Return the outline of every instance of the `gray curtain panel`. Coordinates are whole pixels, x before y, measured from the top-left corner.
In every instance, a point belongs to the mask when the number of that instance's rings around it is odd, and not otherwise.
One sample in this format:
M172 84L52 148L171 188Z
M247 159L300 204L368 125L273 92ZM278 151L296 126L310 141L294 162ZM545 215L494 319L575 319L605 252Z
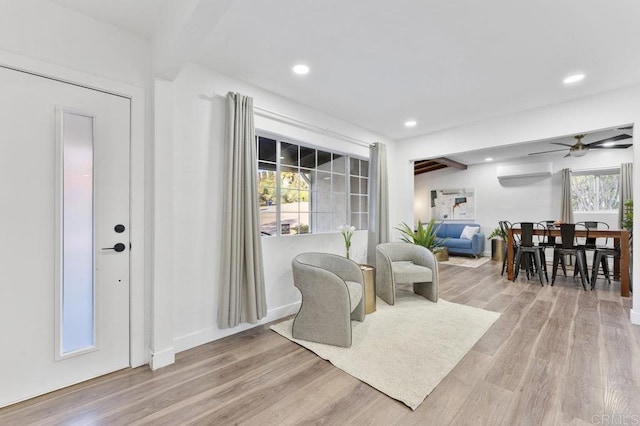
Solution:
M225 213L223 228L224 235L222 273L218 311L218 324L220 328L232 328L243 322L255 323L267 314L260 230L257 182L257 160L254 123L253 101L251 97L229 92L226 97L227 109L225 142L226 156L226 182L224 195Z
M375 143L370 148L369 175L369 212L367 262L375 267L376 257L376 246L381 243L389 242L388 184L387 171L387 159L386 146L381 143Z
M562 179L561 196L561 204L560 219L565 223L574 223L574 218L572 205L571 198L572 193L571 190L571 169L562 169L561 172Z
M628 200L633 200L633 163L622 163L620 171L620 194L619 217L619 226L622 230L622 223L624 215L625 209L624 203Z

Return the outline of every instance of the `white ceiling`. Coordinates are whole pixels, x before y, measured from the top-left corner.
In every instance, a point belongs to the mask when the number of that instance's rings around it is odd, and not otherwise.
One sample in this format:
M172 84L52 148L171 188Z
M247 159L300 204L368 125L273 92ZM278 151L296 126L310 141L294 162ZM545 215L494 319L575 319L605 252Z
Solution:
M397 140L492 117L565 101L640 82L640 2L636 0L544 0L529 2L506 0L473 1L365 0L354 1L332 0L234 0L195 50L191 60ZM182 0L52 0L56 3L148 38L153 38L153 23L163 3ZM561 79L575 72L586 73L586 80L566 88ZM299 61L308 64L312 71L305 77L291 75L291 67ZM409 130L402 125L410 117L419 123Z
M491 158L491 162L511 161L521 159L525 159L528 161L548 161L564 157L569 152L569 148L555 143L560 143L568 145L572 145L576 143L576 139L571 135L546 140L534 141L495 148L472 151L447 156L447 158L466 165L480 164L485 163L487 158ZM582 140L583 143L587 144L623 134L627 134L633 137L633 129L606 129L587 133ZM596 149L589 151L586 155L593 157L599 155L608 149ZM619 144L633 144L634 139L630 138L616 142ZM541 153L534 155L529 155L533 153ZM556 151L546 153L546 151ZM629 146L628 150L633 149Z
M51 0L51 2L91 17L102 22L108 23L136 34L142 37L150 40L153 36L154 24L160 9L168 0Z

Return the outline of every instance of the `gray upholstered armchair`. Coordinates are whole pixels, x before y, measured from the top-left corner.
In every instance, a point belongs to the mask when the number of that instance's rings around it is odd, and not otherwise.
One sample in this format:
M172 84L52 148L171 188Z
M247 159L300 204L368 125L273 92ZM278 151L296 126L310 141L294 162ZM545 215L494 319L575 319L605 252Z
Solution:
M401 242L397 243L387 243L379 244L376 248L376 295L392 306L395 302L395 288L397 283L412 283L414 292L423 296L435 302L438 300L438 266L437 261L433 253L424 247L413 244Z
M350 347L352 342L351 325L352 318L359 321L364 321L364 283L363 274L358 264L341 256L325 253L302 253L292 260L294 284L302 293L302 303L300 309L293 322L292 334L294 338L345 347Z

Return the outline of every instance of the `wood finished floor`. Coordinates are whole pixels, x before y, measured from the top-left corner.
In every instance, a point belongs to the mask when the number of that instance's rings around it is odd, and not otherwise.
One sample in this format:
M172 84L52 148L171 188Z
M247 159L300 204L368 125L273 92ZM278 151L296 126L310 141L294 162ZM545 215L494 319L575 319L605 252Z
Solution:
M449 301L501 312L502 316L415 412L386 396L263 326L178 354L175 364L154 372L145 367L121 371L21 403L0 410L0 425L182 425L189 424L212 425L244 424L251 425L344 424L371 425L530 425L640 424L640 327L629 323L630 299L621 299L618 285L607 286L600 282L595 292L584 292L574 279L558 278L554 287L540 285L521 276L515 284L500 276L500 264L490 262L476 269L441 264L440 296Z

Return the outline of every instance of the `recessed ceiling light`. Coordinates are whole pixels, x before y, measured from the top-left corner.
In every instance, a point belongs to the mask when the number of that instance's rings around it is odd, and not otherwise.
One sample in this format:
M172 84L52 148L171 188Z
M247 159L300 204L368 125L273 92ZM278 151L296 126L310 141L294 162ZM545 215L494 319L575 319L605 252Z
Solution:
M564 84L570 84L578 82L584 79L585 78L585 74L579 73L580 74L576 74L566 77L563 81Z
M414 120L409 120L404 123L404 125L407 127L415 127L417 124L418 123Z
M304 75L308 73L310 69L309 68L307 65L301 64L297 64L292 68L293 72L299 75Z
M488 157L484 159L486 160L485 161L489 162L494 160L492 159L494 158Z
M607 142L602 144L603 147L611 147L617 144L614 142Z

